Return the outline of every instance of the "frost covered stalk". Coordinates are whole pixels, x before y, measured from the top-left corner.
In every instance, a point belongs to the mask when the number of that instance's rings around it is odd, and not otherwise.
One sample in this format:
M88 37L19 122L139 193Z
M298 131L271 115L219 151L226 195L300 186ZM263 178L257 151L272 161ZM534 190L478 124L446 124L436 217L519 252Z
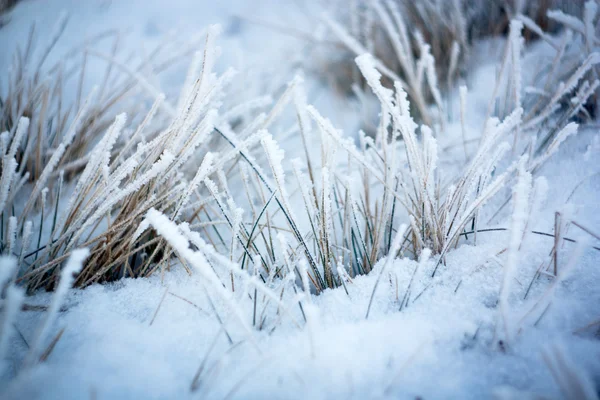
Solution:
M285 184L285 174L282 163L286 154L284 152L279 146L277 142L273 139L272 135L268 134L265 131L265 134L261 140L261 143L264 149L272 171L274 179L282 201L287 212L291 212L291 208L289 206L289 198Z
M272 171L278 193L275 193L270 187L269 189L274 195L281 209L285 216L289 226L300 243L304 250L304 253L310 264L318 284L316 286L318 290L324 289L326 285L319 271L309 248L303 235L299 230L296 224L297 219L294 210L290 207L289 196L285 184L285 174L282 163L284 159L284 152L270 134L265 132L262 136L261 143L266 154L269 165ZM262 178L263 183L267 186L266 181Z
M507 343L511 338L511 328L509 324L509 296L511 292L511 285L516 273L519 262L519 249L524 236L524 231L527 225L532 178L531 174L525 171L524 166L520 165L518 172L518 179L516 184L513 188L513 210L511 220L511 224L507 259L504 266L503 278L500 290L499 299L499 306L500 314L502 319Z
M243 209L236 206L236 205L232 197L227 200L228 206L230 212L233 217L232 222L232 235L230 249L230 261L234 262L234 257L236 253L237 244L241 241L240 231L243 226Z
M31 244L33 223L31 221L27 221L24 226L22 238L21 249L18 263L20 266Z
M0 314L0 364L6 358L6 354L8 343L13 327L13 323L20 309L24 299L24 290L11 284L10 283L6 289L4 300L2 302L2 311ZM11 281L13 273L17 268L16 260L12 256L4 257L0 257L0 288L4 288L6 283Z
M327 283L329 287L334 287L332 264L335 262L332 256L331 244L334 237L332 215L333 212L332 205L330 175L329 169L325 166L322 170L322 183L321 220L321 237L323 241L323 251L325 254L324 270L326 283Z
M19 120L15 135L11 139L8 132L1 133L1 141L3 142L2 149L2 154L0 154L2 158L2 173L0 179L0 211L3 211L7 205L10 189L15 186L15 181L21 177L17 174L17 169L18 165L16 159L16 155L19 147L29 127L29 119L25 117L21 117ZM7 146L10 139L10 147Z
M17 236L17 218L13 216L12 215L9 219L7 240L8 246L7 256L8 255L12 255L15 249Z
M512 74L511 79L513 83L514 109L518 109L522 107L521 91L522 87L521 55L521 53L523 46L524 40L521 33L523 29L523 22L519 20L513 19L510 23L510 32L509 36L511 52L512 70ZM517 142L519 135L518 125L514 132L513 151L516 151Z
M69 289L71 288L74 281L74 274L79 272L82 268L85 260L89 254L89 249L75 249L72 253L61 273L60 280L47 311L44 319L39 327L34 339L31 344L27 357L25 358L24 365L25 368L30 367L36 363L42 351L40 347L46 339L47 335L51 328L63 303Z

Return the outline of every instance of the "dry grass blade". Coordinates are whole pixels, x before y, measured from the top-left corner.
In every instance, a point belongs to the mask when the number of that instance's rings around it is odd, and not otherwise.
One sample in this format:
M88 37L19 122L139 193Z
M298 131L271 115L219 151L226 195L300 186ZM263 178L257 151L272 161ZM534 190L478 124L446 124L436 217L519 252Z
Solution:
M55 336L51 341L47 348L46 349L41 355L39 361L41 363L45 362L51 354L55 347L58 342L62 336L66 328L62 328Z

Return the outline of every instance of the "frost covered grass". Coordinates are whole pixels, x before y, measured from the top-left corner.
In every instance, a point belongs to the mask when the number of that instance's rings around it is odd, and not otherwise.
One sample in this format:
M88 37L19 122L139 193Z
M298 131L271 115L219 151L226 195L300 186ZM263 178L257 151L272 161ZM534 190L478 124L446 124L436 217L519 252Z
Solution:
M546 13L562 30L548 33L523 10L514 10L491 66L483 66L484 85L461 58L474 44L467 42L464 11L456 1L448 24L433 30L444 9L438 1L407 11L405 3L374 0L354 7L367 13L343 26L331 12L313 20L322 33L330 30L356 57L355 93L365 107L369 100L379 112L370 133L338 130L325 108L313 104L307 90L315 76L299 73L271 98L272 92L253 97L242 90L233 70L218 67L221 28L212 26L188 46L157 61L158 50L142 57L138 67L119 59L117 34L111 55L92 48L93 39L68 54L79 62L44 65L67 24L62 18L46 46L34 52L34 28L24 50L17 51L2 99L0 206L2 210L0 280L2 291L0 357L6 360L0 386L9 396L42 395L23 384L36 376L41 383L52 378L43 365L52 356L64 361L64 370L90 381L72 368L90 362L76 343L78 333L56 328L57 320L81 327L84 342L98 331L99 349L91 350L105 369L114 367L112 356L101 355L114 339L128 356L138 344L177 364L176 373L142 366L140 376L171 377L174 383L141 388L137 382L117 383L106 391L117 394L131 384L129 395L225 397L258 396L283 388L311 397L443 395L457 390L474 398L487 395L486 382L497 396L518 396L522 391L578 398L598 398L594 382L600 368L593 360L582 366L572 360L598 344L588 333L584 343L571 333L596 329L597 272L590 267L599 256L597 225L578 220L574 207L558 205L549 197L566 188L543 171L565 174L556 158L596 128L599 51L597 2L587 1L580 18L555 9ZM163 95L153 74L193 52L179 95ZM447 370L455 359L472 373L489 357L503 369L539 366L538 353L548 368L519 377L510 372L461 375ZM381 59L363 33L376 23L392 45L394 58ZM95 88L85 86L88 56L103 59L107 66ZM567 202L598 173L589 171L589 160L570 160L569 166L586 166L586 177L570 186ZM563 340L572 350L535 343L541 332ZM118 325L117 340L96 316L103 315ZM435 61L440 48L452 48L448 61ZM595 157L598 137L588 144L585 157ZM525 44L524 28L540 37L538 42ZM120 359L116 371L128 371L132 360ZM438 373L442 378L439 388L424 384ZM245 360L241 373L231 360ZM414 378L404 376L407 368L416 368ZM348 367L330 360L347 357ZM40 294L40 288L55 290L53 294ZM43 310L39 318L26 313Z
M63 111L61 72L65 67L62 62L51 68L48 77L41 78L44 59L58 40L67 21L63 18L31 77L27 65L32 41L30 37L24 62L18 58L14 69L19 75L9 81L11 85L3 103L3 145L2 193L4 253L17 255L20 261L18 279L32 290L42 287L52 288L56 282L60 265L77 247L89 247L91 254L88 263L78 277L77 284L83 287L95 282L129 276L146 276L167 263L171 253L160 245L160 239L146 236L140 238L134 235L143 215L151 208L171 213L176 217L184 212L197 185L216 167L222 167L237 154L231 150L213 166L208 155L195 178L188 182L181 171L197 168L203 160L202 154L206 154L211 132L218 120L216 110L223 95L222 87L232 76L231 70L218 77L210 70L216 56L214 41L218 29L214 28L208 33L204 53L198 53L190 68L187 85L176 105L171 105L164 95L160 94L137 72L128 70L124 81L118 81L115 89L108 85L116 61L110 61L101 87L92 89L86 99L81 98L81 80L74 103L75 115L69 120L70 110ZM136 88L151 99L153 105L144 113L120 114L112 118L112 107L125 101L123 97ZM223 118L240 118L240 110L233 110ZM58 75L55 88L49 87L50 77ZM85 64L76 66L83 78L85 68ZM248 139L239 144L247 146L258 139ZM171 122L163 123L165 114ZM201 60L204 67L198 76ZM35 220L36 232L31 228Z
M416 108L413 112L428 124L434 123L427 107L428 102L438 102L440 95L434 92L438 88L429 88L428 79L436 79L441 92L451 91L457 81L469 67L469 61L473 55L473 45L483 39L507 34L511 20L518 18L525 22L526 28L523 37L530 42L542 36L547 39L545 32L556 32L564 27L565 19L561 15L582 18L584 11L583 2L558 0L540 1L507 1L500 3L494 0L473 1L467 0L456 0L448 1L430 0L417 2L401 0L353 0L341 11L335 10L336 18L325 15L324 19L335 37L348 51L341 55L343 62L333 59L336 64L353 64L354 57L368 52L374 56L383 75L392 81L401 79L405 81L405 88ZM333 80L348 91L356 81L358 70L341 75L337 67ZM352 65L346 65L345 69L352 70Z

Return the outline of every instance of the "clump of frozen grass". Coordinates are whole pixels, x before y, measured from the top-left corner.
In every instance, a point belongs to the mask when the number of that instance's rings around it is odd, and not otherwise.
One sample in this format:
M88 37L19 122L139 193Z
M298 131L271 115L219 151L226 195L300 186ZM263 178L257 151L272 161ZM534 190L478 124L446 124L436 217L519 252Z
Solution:
M508 31L504 61L499 69L498 84L490 106L498 109L497 115L502 116L521 106L521 100L536 103L536 108L525 115L524 122L532 127L561 110L568 109L567 115L573 113L585 116L586 110L580 109L589 99L586 109L595 110L595 99L586 93L581 99L573 98L573 108L568 104L569 98L562 98L569 92L563 92L559 82L574 74L563 67L570 64L562 61L565 50L575 47L573 55L577 56L580 46L589 55L597 50L595 26L597 8L593 0L585 3L556 0L547 2L508 2L501 8L492 0L475 2L465 0L416 2L401 0L359 0L353 2L341 12L336 12L336 19L326 14L322 20L338 41L355 57L368 52L373 55L377 67L385 78L388 86L394 81L399 81L414 105L413 113L416 118L428 125L443 124L445 118L451 115L440 100L442 91L450 93L457 78L462 75L474 42L483 37L500 35ZM518 74L514 73L521 63L520 52L523 42L538 38L548 42L558 52L554 61L538 79L545 80L543 88L524 87ZM570 35L564 41L545 32L556 32L564 28L583 39L573 47ZM360 82L359 74L347 74L348 87ZM559 96L549 103L545 100L554 93ZM589 78L592 87L598 74ZM539 113L539 107L545 107L545 113ZM524 96L523 89L527 89L528 95ZM447 98L448 108L452 103ZM504 86L511 89L501 90ZM536 119L528 122L535 115Z
M443 254L458 241L461 232L480 207L502 187L508 175L501 175L494 180L490 180L490 173L507 149L505 145L498 146L500 140L513 130L520 121L522 112L519 108L501 124L492 121L481 145L464 174L447 189L448 194L445 199L441 197L436 174L437 144L432 131L426 126L421 127L422 139L417 138L417 126L410 115L409 103L399 81L395 85L396 93L382 86L380 82L381 76L376 69L374 61L370 55L364 55L357 58L358 66L381 103L383 112L381 125L373 145L361 151L341 137L339 133L313 107L309 111L324 133L345 149L360 167L365 169L372 177L382 185L383 199L390 198L387 202L382 203L379 208L385 225L393 215L393 209L396 203L405 208L411 223L409 235L414 254L418 255L425 248L430 248L437 254ZM405 155L404 159L408 164L408 170L403 170L401 161L397 156L401 150Z
M554 21L565 30L564 34L556 38L548 35L534 22L524 15L519 14L515 17L522 22L512 21L507 45L510 49L510 57L505 57L499 71L494 91L495 95L490 100L490 109L494 103L501 114L506 112L508 101L502 102L502 95L499 87L511 81L513 104L523 104L525 111L522 128L527 131L544 128L547 132L546 136L537 138L534 149L536 155L543 153L558 133L567 123L575 118L588 121L596 112L599 81L598 69L600 49L595 29L585 29L594 24L598 17L596 2L592 0L585 3L582 19L558 10L548 10L547 14L549 19ZM521 65L526 60L521 60L520 51L523 41L521 33L523 25L549 44L555 52L554 58L544 69L533 85L527 87L524 94L521 73ZM574 63L565 62L571 56L580 62ZM509 73L505 65L509 63L513 66Z
M54 298L35 337L24 364L29 367L46 358L60 338L61 331L47 344L53 323L69 288L127 277L147 276L158 270L165 271L177 255L183 267L196 274L205 268L195 261L196 252L190 253L169 235L161 236L170 225L187 221L195 228L203 229L208 242L214 240L209 232L216 232L219 244L230 250L228 263L185 222L180 229L191 244L206 254L207 260L221 268L228 266L231 291L254 293L254 322L261 329L269 327L283 315L289 314L279 296L289 289L290 279L279 281L280 271L276 268L270 269L267 285L260 280L258 269L269 264L255 265L251 276L237 267L238 249L246 249L249 233L243 219L244 213L231 194L227 182L241 151L246 152L259 144L266 134L262 129L269 125L277 113L253 115L271 101L264 98L250 101L223 115L218 112L225 98L225 89L234 74L230 69L220 76L211 69L220 53L215 41L220 29L211 26L208 31L205 50L190 67L186 86L174 108L163 94L159 94L136 72L124 82L133 87L138 84L153 97L153 104L141 118L123 113L116 116L101 135L86 126L85 118L91 108L99 107L104 89L109 97L115 89L108 87L97 88L75 107L76 114L56 140L52 151L45 150L40 169L32 178L24 163L37 151L31 136L33 123L27 117L20 117L19 123L0 136L1 165L0 196L2 208L1 252L15 256L19 263L12 268L1 268L9 285L0 284L3 295L0 340L0 357L4 356L5 345L12 328L12 322L23 301L23 284L31 291L44 287L55 290ZM206 194L213 176L217 177L226 199L215 190L213 198L222 207L217 212ZM229 145L220 151L214 134L217 124ZM153 231L141 223L147 215L160 215L152 220L161 224ZM202 275L202 283L210 292L220 285ZM80 148L82 155L74 155L73 148L81 139L86 143ZM225 222L231 230L222 234L217 226ZM248 256L248 264L261 263L260 257ZM272 320L267 315L274 306L279 317ZM36 128L39 110L33 108L31 112ZM219 219L222 211L226 221ZM300 304L298 298L291 304Z
M392 90L383 85L381 72L389 79L395 77L382 61L369 55L358 56L357 64L365 79L381 103L382 112L380 126L374 139L361 135L359 147L351 143L312 107L306 107L308 113L320 128L323 158L330 159L330 148L342 149L348 154L350 161L345 173L353 179L343 179L334 173L334 184L315 167L307 153L306 160L308 178L302 171L300 160L293 164L310 226L317 260L349 260L347 265L356 273L368 272L373 264L389 250L392 233L395 229L394 215L396 206L403 207L411 223L402 251L410 250L415 257L428 247L439 256L439 264L449 250L457 245L461 237L465 236L468 224L476 237L479 226L478 216L485 203L514 179L517 165L524 166L524 174L533 174L555 152L561 142L578 130L573 122L561 127L567 121L542 111L538 115L523 100L522 66L523 26L519 21L512 21L508 45L510 49L511 110L501 124L499 119L488 117L479 145L459 176L441 176L437 170L437 142L435 137L445 133L423 125L417 135L417 125L413 119L405 90L411 83L397 79ZM556 123L559 128L548 143L533 152L531 147L521 156L515 153L519 147L516 138L527 137L526 142L536 141L531 125L531 118ZM337 206L340 223L329 238L317 229L319 221L324 226L328 226L328 207L320 206L320 199L332 198ZM326 20L356 53L365 49L335 22ZM433 62L427 56L426 45L421 41L423 58L418 62L417 75L431 74ZM506 156L512 146L514 161L501 175L496 170L500 162L506 163ZM364 191L356 202L355 177L363 175ZM381 186L376 201L369 194L373 181ZM594 59L584 61L581 70L588 70ZM322 271L326 276L331 261L324 261ZM591 93L588 89L595 86L587 83L579 93ZM403 38L395 37L395 46L401 49ZM565 85L559 85L557 97L565 94ZM436 98L436 84L430 87L432 97ZM327 245L333 236L338 240L334 246ZM316 281L321 272L317 270L312 278ZM371 212L369 203L374 203L376 212ZM467 93L463 90L461 96L463 104ZM301 122L306 113L298 111ZM300 133L305 137L304 121ZM576 76L570 79L575 82L581 79ZM337 254L332 259L326 254ZM406 161L408 169L401 167ZM406 56L399 50L401 58ZM440 108L441 101L435 100Z
M255 158L244 149L241 154L254 180L244 174L247 199L254 219L251 231L245 233L242 263L259 257L266 275L278 268L278 258L294 263L307 259L309 267L307 277L317 294L325 288L343 286L345 278L369 272L377 262L392 251L392 238L397 230L397 217L401 214L408 216L409 227L400 246L393 254L411 254L415 258L428 248L438 257L438 267L446 255L464 237L480 229L479 215L482 207L497 193L513 181L518 164L524 169L524 174L533 174L556 150L562 141L577 131L577 124L570 123L536 156L514 154L515 138L521 136L531 137L531 130L522 127L524 115L521 78L522 26L517 20L512 25L510 44L512 48L512 111L501 121L496 118L488 118L479 145L473 154L467 155L467 164L458 176L444 176L437 170L438 156L437 135L444 135L438 127L418 126L411 114L410 104L402 81L395 81L393 90L383 85L380 70L386 71L385 65L370 55L362 55L356 59L360 71L380 102L382 111L379 127L374 139L360 133L358 146L351 142L312 106L307 106L301 83L297 80L290 85L295 92L295 106L306 157L292 161L292 169L303 208L301 213L291 207L289 184L285 179L285 158L272 136L265 134L262 143L274 184ZM434 64L425 51L428 46L421 42L424 50L422 60L418 62L417 75L429 75L430 83L436 83L432 69ZM289 235L287 255L279 256L272 236ZM306 146L316 138L321 147L321 166ZM467 89L462 89L461 120L465 119ZM345 153L349 159L345 166L339 162L338 153ZM502 174L497 169L501 162L508 165ZM316 122L319 135L313 131L311 120ZM251 193L249 181L255 182L255 193ZM254 209L256 202L264 204L261 209ZM513 147L512 160L505 160ZM349 38L357 50L363 48ZM272 216L278 213L284 214L279 219ZM436 84L429 89L435 93ZM278 104L283 104L285 93Z
M394 48L402 74L397 74L376 56L360 55L356 65L380 102L383 113L374 139L361 134L358 148L353 145L313 108L307 106L300 79L294 80L268 115L260 115L236 133L216 110L223 101L223 88L233 75L229 71L219 77L211 69L219 52L215 44L218 28L209 29L204 52L195 55L176 106L172 106L139 73L118 63L112 55L108 77L116 67L128 75L127 86L135 82L155 99L153 105L129 137L124 133L134 118L119 114L106 128L106 134L91 148L89 135L98 135L85 121L113 89L102 85L97 94L75 100L80 109L72 122L53 138L57 149L28 169L22 163L37 153L48 154L42 146L32 150L30 142L20 144L44 118L43 109L53 109L62 121L59 107L42 103L29 111L18 111L18 100L26 92L10 90L4 110L7 125L23 112L34 116L33 123L23 117L3 135L3 164L0 200L4 210L10 209L18 189L32 178L30 194L17 218L5 218L7 252L17 252L25 266L19 276L32 288L53 286L57 279L56 269L74 248L87 245L91 250L90 260L77 279L79 285L128 276L146 276L169 265L173 250L164 240L136 227L151 207L176 220L199 219L197 227L233 261L240 261L244 269L257 259L267 276L278 270L279 260L287 258L292 265L305 258L310 268L309 279L317 291L341 285L340 271L348 271L350 277L370 271L375 263L390 251L400 209L407 215L409 228L399 251L417 257L425 248L442 257L457 244L469 223L477 233L479 209L513 177L514 165L492 179L492 173L510 147L503 143L513 134L513 153L518 136L527 134L533 121L549 121L556 107L530 110L523 95L522 68L523 24L536 24L525 17L511 22L509 40L510 56L503 61L510 64L510 112L506 112L504 122L489 117L476 152L466 155L468 163L460 176L442 177L437 168L439 153L436 136L442 134L446 116L436 68L436 44L427 41L436 35L423 33L404 19L403 8L392 2L373 1L369 4ZM267 129L292 99L305 151L305 160L294 161L292 170L305 208L301 216L292 204L283 153ZM592 70L597 58L589 26L597 16L590 5L577 31L587 38L590 56L553 97L561 99L580 82L573 110L580 110L598 85L582 78ZM534 172L576 128L568 124L534 157L529 157L527 171ZM241 159L241 179L251 212L244 212L243 199L233 197L228 187L234 159ZM356 54L375 48L371 43L353 38L357 25L348 32L339 24L327 18L329 24ZM465 44L463 20L453 43L451 69L455 71ZM214 130L233 147L220 154L206 153ZM321 165L311 156L307 143L314 139L313 120L320 130ZM292 237L284 257L279 256L272 236L284 232ZM267 103L263 98L227 113L231 118ZM66 21L62 19L43 54L50 52L63 31ZM161 132L151 128L160 114L173 120ZM348 154L345 178L341 178L337 155L340 151ZM253 147L261 142L270 172L266 172ZM412 115L409 99L413 101L426 124L419 128ZM462 90L461 120L465 119L466 90ZM452 14L456 24L463 16L459 6ZM30 86L35 86L42 73L39 67ZM391 90L382 80L381 73L394 83ZM37 236L37 245L32 253L27 249ZM182 172L195 171L190 182ZM12 239L17 231L24 232L21 240ZM252 222L244 222L244 215L252 215ZM434 102L437 111L433 113L428 101ZM29 78L25 75L14 78L19 82ZM79 142L86 144L73 154ZM66 187L66 175L74 182ZM94 113L94 122L103 118ZM33 223L40 232L31 232Z
M463 1L439 1L423 2L416 5L409 1L374 0L354 1L342 13L338 12L336 18L346 22L346 26L329 17L325 17L325 22L335 36L355 57L364 53L371 53L377 61L378 67L384 76L393 81L397 80L406 84L405 88L414 104L419 115L428 125L434 122L433 116L426 104L431 100L440 105L437 84L437 80L451 85L460 70L458 66L464 62L469 51L467 10Z
M566 122L576 117L585 120L589 119L595 114L598 83L598 72L597 65L600 61L598 43L595 30L584 29L585 22L574 16L552 10L548 10L548 17L554 20L566 30L558 45L555 40L544 34L539 27L521 15L516 16L535 30L543 40L547 41L556 51L555 57L545 70L549 71L538 79L542 84L535 90L529 87L529 98L524 98L531 104L524 119L524 129L539 129L540 125L548 129L548 136L539 139L536 154L541 153ZM597 19L597 8L593 6L594 1L587 1L582 17L589 23ZM512 49L521 47L519 37L515 33L523 27L517 24L511 27L511 36L510 45ZM520 69L520 62L511 49L513 71L506 79L516 82L516 68ZM572 64L565 62L566 58L575 56L580 62ZM502 85L503 81L499 76L497 83ZM514 94L518 94L515 87Z
M293 264L307 259L309 267L307 277L317 293L326 288L343 286L345 278L369 272L378 260L390 254L411 254L416 258L426 249L431 249L441 263L447 251L456 246L470 224L476 233L478 226L477 216L482 206L513 179L517 163L511 163L504 173L491 175L511 147L507 142L522 122L523 108L516 108L502 123L493 117L489 120L479 146L460 176L440 178L437 170L438 150L434 132L427 126L421 126L421 135L417 134L417 125L411 117L409 101L398 81L393 92L382 85L377 61L367 54L357 58L357 63L366 80L382 104L381 124L374 139L361 134L358 148L351 142L313 107L306 104L301 85L295 81L296 100L295 104L302 140L305 145L305 160L293 159L292 168L300 198L304 204L300 213L292 207L284 171L285 157L271 135L265 134L261 140L274 183L252 155L244 150L241 154L255 178L254 195L249 188L247 172L243 173L248 200L254 220L250 231L243 232L241 262L258 259L267 276L281 268L279 259ZM396 218L401 208L411 223L398 248L393 250L392 236L397 232ZM321 164L320 168L305 144L315 140L311 119L318 125L318 141L321 145ZM283 232L286 236L287 249L281 257L276 254L282 247L273 246ZM556 145L535 161L533 166L543 162L554 152ZM347 166L340 164L335 154L342 152L348 155ZM225 207L219 206L225 218L231 220ZM258 211L253 208L256 202L264 204ZM520 157L519 165L524 165L528 157ZM451 182L442 188L440 181ZM278 213L284 214L279 219L272 216ZM566 132L574 133L572 125Z
M78 286L129 276L145 276L168 266L172 251L163 241L152 234L134 235L140 221L151 207L167 213L175 219L198 218L200 213L211 214L198 198L198 184L214 171L222 171L235 161L239 146L249 148L260 140L260 136L244 133L246 118L240 119L240 112L249 115L269 102L258 98L242 110L220 117L217 110L223 102L225 88L235 73L230 69L220 76L211 70L220 51L215 43L220 30L216 25L208 29L204 52L198 53L191 67L176 108L141 75L140 71L146 63L157 62L161 47L133 70L116 60L116 55L95 54L108 61L104 81L83 99L82 81L73 104L63 104L61 72L79 53L75 50L54 66L48 67L44 63L67 25L64 15L40 58L33 50L34 27L22 58L17 56L7 92L2 94L0 121L7 130L1 136L2 165L0 183L0 204L2 212L2 252L18 256L19 264L16 278L31 290L42 287L53 288L58 280L60 266L74 249L84 246L90 248L90 258L76 280ZM212 163L208 145L214 146L213 130L217 124L227 125L232 117L246 137ZM146 113L135 110L128 114L111 115L114 105L126 103L138 87L151 98L153 104ZM195 43L195 39L156 68L157 73L185 55ZM86 53L82 65L73 62L81 70L80 82L84 77ZM187 171L197 171L189 182ZM259 116L252 124L261 123L263 117ZM54 82L56 88L49 88L47 82ZM114 50L119 39L116 35Z
M595 29L584 29L593 25L597 17L597 8L593 1L588 1L583 11L583 19L559 12L548 11L548 16L574 30L575 34L568 32L559 46L555 39L544 33L542 29L519 9L514 10L518 20L512 20L504 58L501 64L489 108L487 122L480 141L480 150L487 148L482 141L487 138L490 131L491 110L495 109L500 116L512 117L508 129L513 135L512 152L522 151L529 155L527 169L534 173L555 152L558 144L577 131L576 125L568 122L574 119L590 119L589 110L595 110L594 102L599 84L596 68L598 47ZM524 80L522 68L523 23L551 44L557 55L543 76L544 86L534 90L529 85L524 96ZM403 33L405 24L396 17L396 27L391 25L390 16L383 12L382 3L374 0L367 5L375 9L394 47L397 51L401 66L406 64L406 40ZM379 58L373 58L370 64L387 78L395 80L396 89L407 91L411 99L425 96L414 95L414 84L395 77L391 70ZM582 49L580 45L571 46L573 35L578 36L584 45L584 57L576 68L567 71L563 68L565 53ZM421 56L417 77L427 75L427 65L433 65L428 59L427 47L417 29L415 41L422 51L418 52ZM333 21L333 28L355 53L366 49ZM417 217L413 212L411 222L413 231L425 228L425 224L419 225ZM386 89L383 81L374 91L381 102ZM436 99L436 84L429 88L431 96L441 111L440 101ZM379 76L367 75L362 71L368 84L373 87L372 82L379 81ZM484 150L479 155L497 162L501 157L501 153L489 158ZM415 161L408 158L412 170L422 173ZM402 137L409 149L416 140ZM469 193L457 193L454 197L458 199L468 198ZM438 120L442 129L435 134L443 134L443 112ZM413 75L409 68L404 67L403 77ZM546 93L542 98L531 99L533 93ZM389 104L382 106L383 114L389 113ZM427 134L423 132L423 143L430 141ZM516 112L521 109L522 115L515 120ZM473 229L477 231L475 215L473 217ZM394 14L393 8L388 1L389 13ZM412 201L413 205L427 203L423 201ZM498 89L505 84L507 89L503 92ZM424 118L420 112L422 120L426 122L432 118ZM423 173L422 183L428 181ZM454 190L454 185L450 185L449 190ZM452 202L445 205L451 208ZM527 147L523 150L523 141ZM422 108L416 100L417 107ZM482 190L478 186L477 193Z
M63 262L79 255L83 267L75 282L79 286L127 277L140 277L168 269L174 261L195 276L208 296L215 295L254 342L254 329L273 331L284 316L299 325L289 308L298 306L305 320L310 320L310 295L330 288L347 287L355 276L370 273L383 258L373 295L388 265L399 255L419 259L422 269L431 255L436 261L434 273L463 238L480 231L479 213L490 199L517 179L505 278L500 297L500 310L506 313L511 281L528 221L530 182L539 168L578 127L570 119L585 111L583 105L599 86L589 78L598 60L593 50L563 85L549 85L557 99L549 109L530 104L524 89L522 52L524 19L512 21L504 69L509 83L499 118L488 116L477 147L465 152L465 164L460 172L440 170L441 151L438 142L445 133L446 111L436 69L435 50L423 34L408 38L408 29L392 2L376 2L373 9L390 37L403 72L398 75L381 60L365 52L373 47L356 41L333 21L328 22L358 54L355 62L368 87L378 99L382 112L374 137L360 132L356 144L308 103L300 77L293 80L268 114L252 113L270 102L263 97L220 113L233 72L217 75L212 69L219 51L215 44L219 29L209 28L204 52L195 55L179 98L172 102L153 88L138 72L119 65L154 101L148 112L137 117L121 113L107 122L104 135L91 140L86 129L86 116L97 104L97 97L82 99L76 115L56 140L56 147L40 161L41 169L21 167L24 160L37 152L21 142L36 121L37 110L30 120L23 117L0 137L2 156L0 200L4 210L2 251L19 256L18 280L33 290L44 287L57 289L57 303L67 286L69 263L60 272ZM271 129L286 108L294 109L305 156L289 162ZM536 153L537 134L532 121L556 124L556 131ZM51 322L43 324L26 364L38 362ZM464 137L472 137L464 121L468 116L467 90L461 89L460 117ZM19 307L19 291L10 290L10 299L9 320ZM568 114L557 113L561 102L577 91ZM451 69L457 69L462 46L453 42ZM25 194L24 208L12 210L16 193ZM430 123L419 126L411 108L418 107L421 120ZM90 249L85 266L79 250L82 246ZM399 309L409 304L411 281ZM54 319L57 309L54 302L46 320ZM227 332L217 306L212 311ZM84 142L76 156L71 152L78 141ZM495 90L490 104L496 104L501 95ZM565 48L558 46L559 64ZM95 96L109 90L101 86ZM239 123L241 114L250 116ZM155 122L162 117L169 123Z
M119 76L109 64L104 75L102 85L89 93L83 84L88 57L83 45L76 46L54 64L49 64L49 60L64 32L68 19L67 14L62 14L49 38L38 40L42 45L36 46L36 28L32 26L24 48L18 49L0 95L0 130L2 134L2 166L0 186L0 209L2 213L1 233L3 251L19 256L19 274L32 265L33 258L37 261L51 230L55 230L59 210L64 200L63 185L79 174L90 160L91 149L97 138L112 123L114 107L129 108L127 102L135 93L137 82L129 77ZM114 38L116 52L119 36L109 32L87 40L84 46L91 46L98 41ZM79 79L76 93L72 96L63 92L69 80ZM113 143L108 150L107 157L113 156L122 145ZM141 63L158 61L157 53ZM130 118L135 118L138 111L130 108ZM35 253L30 253L32 244L37 246Z

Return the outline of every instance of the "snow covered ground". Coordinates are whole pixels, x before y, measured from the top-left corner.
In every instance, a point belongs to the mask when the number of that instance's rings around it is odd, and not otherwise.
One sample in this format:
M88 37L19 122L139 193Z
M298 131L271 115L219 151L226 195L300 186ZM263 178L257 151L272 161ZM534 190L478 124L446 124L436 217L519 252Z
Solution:
M70 291L50 335L65 330L47 360L31 368L20 369L21 360L45 313L31 310L18 315L0 380L0 398L18 399L261 398L303 399L424 398L567 398L582 394L594 399L600 389L600 267L600 241L572 224L565 236L574 240L559 247L559 277L541 277L527 290L541 263L549 264L554 238L536 234L526 234L518 254L507 310L497 304L504 277L504 254L511 238L507 231L479 232L476 247L471 241L451 250L433 278L439 257L417 261L407 259L381 260L369 275L357 276L341 287L303 298L292 292L290 284L282 283L279 306L265 305L233 293L241 320L215 288L207 288L202 276L178 268L146 279L129 279ZM183 0L160 1L60 0L25 0L10 13L10 23L0 30L0 70L7 70L13 49L35 19L42 36L49 33L63 8L69 11L70 21L56 57L84 39L106 29L129 30L122 45L146 51L170 35L177 39L193 36L211 22L222 24L220 69L231 65L240 70L259 70L267 79L249 84L251 95L272 94L292 78L297 68L306 67L307 41L278 28L309 33L316 25L313 9L298 1L258 1L230 0L219 2ZM529 230L552 233L557 210L596 234L600 231L600 178L598 167L600 140L597 124L592 123L566 142L535 175L547 177L548 193ZM470 90L468 130L479 133L485 119L500 46L488 43L475 47L471 71L465 81ZM333 94L316 75L307 74L308 101L352 138L360 122L355 102ZM464 157L458 120L449 124L447 137L439 137L440 169L459 169L452 160ZM511 205L492 219L492 215L512 193L509 187L493 198L481 219L490 223L479 228L508 228L511 223ZM165 93L177 92L185 76L185 69L176 69L155 82ZM289 159L302 154L300 138L288 135L281 145ZM548 53L542 44L527 49L523 59L533 63ZM28 305L48 305L53 293L38 293L26 299ZM92 71L86 79L91 86L95 78Z

